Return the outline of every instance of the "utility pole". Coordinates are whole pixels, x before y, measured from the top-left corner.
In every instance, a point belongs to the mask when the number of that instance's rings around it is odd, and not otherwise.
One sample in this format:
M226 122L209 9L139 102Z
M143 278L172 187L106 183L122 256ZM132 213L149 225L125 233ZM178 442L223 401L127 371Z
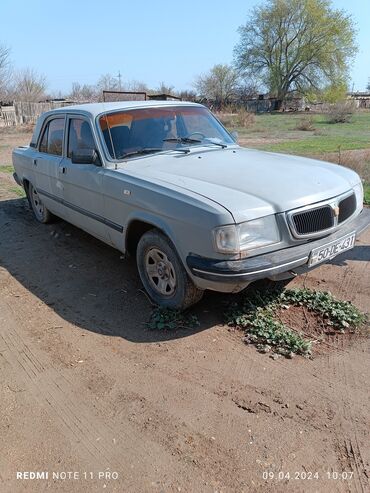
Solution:
M117 76L119 83L119 90L121 90L121 76L122 78L120 71L119 71Z

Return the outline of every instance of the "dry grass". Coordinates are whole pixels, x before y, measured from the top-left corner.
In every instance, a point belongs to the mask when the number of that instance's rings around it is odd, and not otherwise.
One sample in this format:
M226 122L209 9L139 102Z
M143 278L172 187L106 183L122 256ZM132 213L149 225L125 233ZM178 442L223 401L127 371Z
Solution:
M237 125L244 128L248 128L254 125L256 121L256 117L254 113L251 113L244 109L246 108L240 108L237 114Z
M3 135L15 135L23 133L33 133L35 125L36 124L22 124L24 125L10 126L0 126L0 133Z
M312 116L306 116L297 121L295 128L296 130L307 131L315 131L314 120Z
M222 122L224 126L231 128L239 127L244 128L249 128L253 126L256 121L256 117L254 113L250 113L244 108L235 108L231 106L223 108L225 109L221 112L215 114L221 122Z
M326 153L315 157L331 162L345 166L350 168L357 172L366 183L370 183L370 149L365 149L361 150L339 151L336 153Z
M330 105L328 112L328 122L333 124L338 123L347 123L351 121L352 117L356 110L353 101L345 101L336 103Z

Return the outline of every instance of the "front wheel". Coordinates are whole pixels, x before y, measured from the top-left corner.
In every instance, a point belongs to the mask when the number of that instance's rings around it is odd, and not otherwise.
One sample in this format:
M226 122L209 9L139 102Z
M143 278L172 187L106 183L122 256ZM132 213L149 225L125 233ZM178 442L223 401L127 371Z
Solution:
M157 304L164 307L183 310L199 301L203 295L203 291L197 288L193 283L187 274L183 266L173 245L167 237L157 230L153 229L145 233L140 239L138 244L136 257L139 274L142 282L151 299Z
M38 221L45 224L51 221L53 217L51 212L46 208L41 199L37 191L31 183L27 186L27 196L32 209L35 216Z

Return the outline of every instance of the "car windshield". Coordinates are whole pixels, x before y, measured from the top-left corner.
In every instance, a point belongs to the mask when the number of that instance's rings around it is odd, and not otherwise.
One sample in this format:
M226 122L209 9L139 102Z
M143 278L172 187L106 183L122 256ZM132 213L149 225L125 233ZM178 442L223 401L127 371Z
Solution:
M130 110L104 114L99 118L99 122L107 148L112 158L119 159L169 150L181 150L188 149L194 146L209 146L221 148L234 143L233 139L215 117L205 107L189 106L173 106L169 107L158 107Z

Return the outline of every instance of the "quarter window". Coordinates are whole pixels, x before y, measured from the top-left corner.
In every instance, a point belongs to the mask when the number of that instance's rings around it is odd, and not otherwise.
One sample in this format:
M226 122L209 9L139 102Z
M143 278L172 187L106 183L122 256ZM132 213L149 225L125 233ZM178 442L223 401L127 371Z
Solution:
M45 128L39 148L40 152L44 152L49 154L58 155L62 155L63 142L64 126L64 118L58 118L50 121Z

